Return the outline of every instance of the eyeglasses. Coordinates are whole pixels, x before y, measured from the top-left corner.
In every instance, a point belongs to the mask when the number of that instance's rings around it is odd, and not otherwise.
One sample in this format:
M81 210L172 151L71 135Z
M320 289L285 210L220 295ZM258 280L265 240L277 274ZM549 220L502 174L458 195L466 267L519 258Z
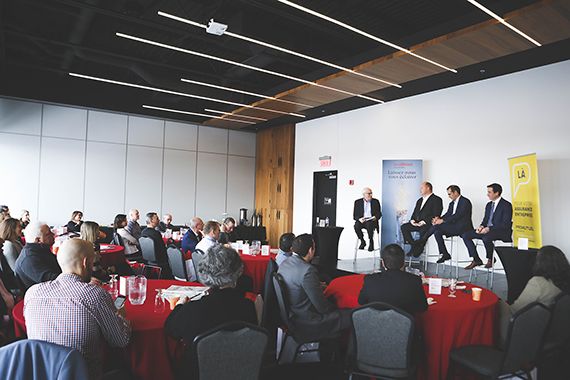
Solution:
M373 193L371 192L365 192L367 193L363 193L363 195L370 195Z

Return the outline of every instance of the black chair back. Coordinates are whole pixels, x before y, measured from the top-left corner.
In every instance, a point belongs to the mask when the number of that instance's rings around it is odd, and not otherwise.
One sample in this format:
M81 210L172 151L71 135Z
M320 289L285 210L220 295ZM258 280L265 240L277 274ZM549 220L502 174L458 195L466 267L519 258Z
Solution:
M568 294L562 293L558 295L552 308L552 315L545 341L545 346L551 349L555 349L566 346L566 344L570 343L570 295Z
M275 288L273 284L273 276L275 272L277 274L278 266L274 259L270 259L267 268L264 280L264 286L262 295L263 301L263 306L261 322L261 326L267 329L272 334L275 329L280 325L281 321L278 302L276 297Z
M523 368L532 366L536 362L541 349L550 320L551 312L542 303L534 302L517 311L511 318L507 334L505 355L501 373L513 373Z
M195 274L197 282L201 282L201 281L198 270L199 263L200 263L205 254L202 250L198 249L196 249L192 254L192 262L195 272Z
M242 322L230 322L200 335L195 338L193 344L200 380L243 380L258 379L268 340L266 331L254 325Z
M156 264L157 262L156 254L155 249L154 242L151 238L147 237L143 237L139 238L139 243L141 248L142 254L144 260L149 263Z
M111 239L111 244L118 245L125 247L125 245L122 236L121 236L116 232L114 232L113 237L112 241Z
M294 329L290 321L291 314L289 301L286 284L281 274L277 273L273 273L273 283L278 304L282 323L285 324L288 330L289 334L294 335L293 329Z
M178 280L186 281L188 280L184 258L182 252L177 248L172 246L167 248L168 261L174 277Z
M353 310L351 321L353 330L354 354L353 365L355 370L381 377L397 378L410 376L413 370L413 362L412 357L414 337L414 317L405 311L384 303L373 303Z

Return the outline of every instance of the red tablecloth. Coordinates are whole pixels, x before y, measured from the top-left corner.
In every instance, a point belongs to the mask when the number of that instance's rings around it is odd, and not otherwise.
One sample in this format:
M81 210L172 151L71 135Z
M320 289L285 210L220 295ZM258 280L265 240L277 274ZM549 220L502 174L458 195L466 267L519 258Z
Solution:
M165 312L161 314L154 313L154 302L156 294L156 289L165 289L174 284L178 285L199 286L201 284L171 280L148 280L147 287L147 297L143 305L131 305L127 298L125 305L127 319L131 322L132 330L130 342L126 350L130 363L130 367L137 379L152 380L152 379L169 380L174 378L170 360L177 343L165 335L163 328L166 319L170 312L168 302L165 308ZM13 317L16 333L18 337L25 335L26 330L23 312L23 300L13 308Z
M456 298L448 298L448 288L443 288L441 296L427 294L427 286L425 286L426 296L433 297L438 303L431 305L426 312L417 316L417 327L422 333L424 341L425 355L418 370L418 378L432 380L446 378L449 364L449 352L454 348L473 344L494 345L497 296L489 290L483 289L481 301L477 302L471 300L471 295L460 290L456 292ZM338 278L332 281L325 291L325 296L333 298L339 308L353 308L358 307L358 296L364 282L364 275L353 275ZM466 284L468 289L474 286Z
M264 281L267 268L270 258L275 258L276 255L272 254L267 256L257 255L256 256L240 254L240 256L244 264L244 270L243 274L250 276L253 280L253 291L258 294L260 294L263 288Z
M101 265L104 267L115 266L120 264L125 263L126 259L124 255L124 247L119 245L105 244L100 244Z

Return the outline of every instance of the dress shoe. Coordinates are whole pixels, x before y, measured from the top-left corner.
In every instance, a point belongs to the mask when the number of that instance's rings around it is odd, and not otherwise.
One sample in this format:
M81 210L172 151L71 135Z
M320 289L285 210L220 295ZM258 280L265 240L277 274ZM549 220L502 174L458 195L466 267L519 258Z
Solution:
M496 259L490 260L492 259L488 259L488 260L484 267L487 269L491 269L493 267L493 263L496 262Z
M366 244L364 240L360 240L360 244L359 248L360 250L365 249L366 245Z
M470 270L478 266L481 266L483 263L479 261L474 261L464 268L466 270Z
M368 247L368 251L370 252L374 251L374 244L371 242Z
M437 264L441 264L445 262L446 261L451 259L451 256L449 255L442 255L441 258L440 257L437 261Z

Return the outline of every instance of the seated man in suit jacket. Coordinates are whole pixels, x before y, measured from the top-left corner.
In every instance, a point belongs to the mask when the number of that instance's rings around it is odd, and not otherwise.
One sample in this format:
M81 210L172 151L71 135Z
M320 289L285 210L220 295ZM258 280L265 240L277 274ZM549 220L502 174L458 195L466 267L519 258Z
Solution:
M423 182L420 187L421 198L417 200L412 216L409 222L402 225L401 230L404 238L404 242L412 245L412 249L408 252L408 256L418 257L422 251L418 249L418 245L416 245L411 233L414 231L418 231L420 235L418 240L421 240L429 230L432 225L433 218L441 215L443 207L442 199L433 193L433 188L431 182Z
M439 252L441 256L436 263L443 263L447 260L452 259L446 248L443 236L449 237L462 235L466 231L473 229L472 220L472 205L469 199L462 196L459 186L455 185L450 185L447 189L448 195L451 200L447 212L441 217L434 217L432 221L432 225L424 237L416 242L421 253L428 238L433 234L438 245Z
M379 221L382 216L380 202L376 199L372 197L372 190L369 188L363 188L363 198L358 199L355 201L354 208L353 217L355 221L354 229L360 241L359 249L364 249L366 245L363 236L362 229L366 229L369 237L369 242L368 251L374 251L374 239L373 241L374 230L378 230L379 226Z
M184 252L189 252L187 251L194 252L195 248L198 243L202 238L202 230L204 227L204 223L201 218L197 217L193 217L191 221L188 231L184 235L181 242L181 247Z
M310 263L314 256L315 246L311 234L303 234L296 237L293 241L292 248L293 254L279 266L278 273L282 275L285 283L291 311L291 321L299 335L308 341L338 336L340 331L349 327L351 310L338 310L334 304L325 298L323 291L324 284L320 282L317 269Z
M161 278L168 279L172 278L171 270L168 262L168 258L166 250L166 246L163 239L161 234L156 228L159 223L159 218L157 213L153 212L146 213L146 219L147 227L143 229L141 233L141 237L147 237L153 240L156 262L150 264L155 264L161 267L162 271Z
M502 191L502 185L494 183L487 186L487 195L490 201L486 205L484 217L480 225L476 230L472 230L465 232L462 236L464 242L473 260L465 269L472 269L477 266L482 265L482 262L478 255L473 239L480 239L483 241L486 251L487 262L484 268L492 268L493 262L494 240L500 240L508 242L512 242L512 204L501 197Z
M411 314L425 311L428 305L422 283L421 277L415 275L404 271L405 263L405 257L403 249L398 244L390 244L383 249L381 253L381 263L385 271L365 276L363 287L359 295L358 302L362 305L374 302L383 302L403 310Z

